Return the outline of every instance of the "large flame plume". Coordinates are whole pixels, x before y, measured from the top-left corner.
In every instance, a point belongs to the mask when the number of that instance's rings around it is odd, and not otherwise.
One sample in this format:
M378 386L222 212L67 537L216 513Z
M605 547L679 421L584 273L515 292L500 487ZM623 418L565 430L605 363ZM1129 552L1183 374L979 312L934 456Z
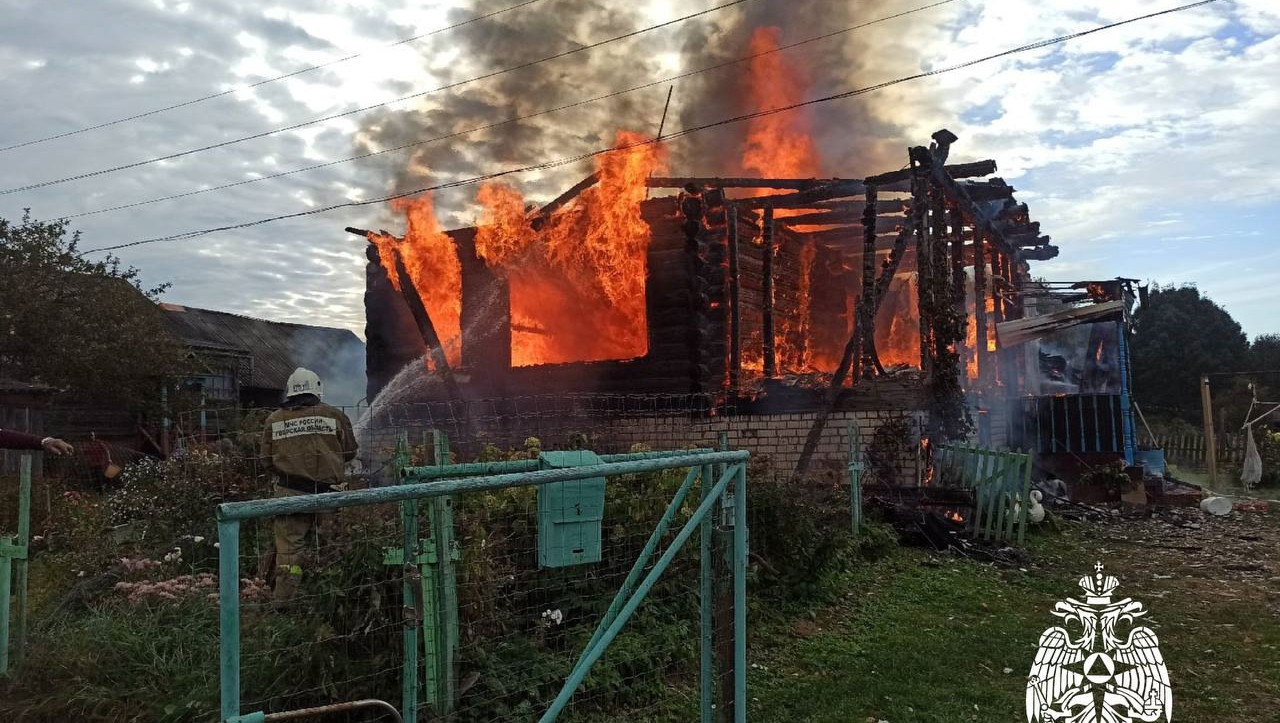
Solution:
M512 361L515 366L641 357L648 351L645 309L645 285L651 230L639 211L646 192L645 179L665 167L664 152L659 144L644 144L644 135L620 130L614 147L621 149L597 158L598 183L565 209L542 221L540 230L533 229L523 196L512 186L493 184L483 186L476 199L484 210L476 240L477 254L510 284L512 328Z
M382 233L369 236L378 250L383 267L387 270L394 287L399 291L404 281L397 275L394 255L398 250L413 287L417 290L432 320L450 365L459 364L461 353L461 270L454 243L441 229L437 220L432 194L425 194L417 197L391 200L392 209L406 215L407 231L403 241Z
M808 178L820 176L823 163L813 133L811 113L806 109L754 118L748 124L741 164L746 173L763 177ZM762 27L755 30L750 41L749 54L755 56L750 63L751 82L748 87L748 97L752 111L764 111L786 107L804 100L812 84L804 70L789 57L778 52L782 30L778 27Z

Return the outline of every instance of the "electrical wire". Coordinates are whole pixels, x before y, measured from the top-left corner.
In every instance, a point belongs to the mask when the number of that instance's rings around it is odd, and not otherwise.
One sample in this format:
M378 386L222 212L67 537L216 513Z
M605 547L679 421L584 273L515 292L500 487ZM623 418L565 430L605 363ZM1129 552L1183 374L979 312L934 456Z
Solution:
M536 60L510 66L488 73L394 99L333 114L254 134L121 165L7 189L0 190L0 196L57 185L148 165L234 145L361 113L499 76L577 54L722 10L755 0L730 0L722 4L661 23L625 33L611 38L558 53Z
M57 220L65 220L111 212L208 193L311 171L430 144L508 125L594 103L751 61L758 58L849 33L861 29L952 3L957 0L941 0L933 3L838 30L811 37L764 51L610 93L472 128L375 151L295 169L176 194L61 216Z
M154 243L191 239L219 232L240 229L343 209L383 203L424 193L476 184L510 175L549 169L578 162L608 153L625 151L637 147L658 143L659 139L649 139L532 165L499 171L360 201L352 201L213 228L197 230L87 250L85 254L116 250ZM666 135L660 142L682 137L706 130L828 102L863 95L896 85L972 67L989 61L1062 43L1111 29L1215 3L1220 0L1201 0L1193 3L1144 15L1082 31L1032 43L955 65L902 77L873 85L807 100L773 109L745 114L683 129Z
M223 97L346 62L374 52L378 52L410 43L522 8L543 0L525 0L512 6L476 16L464 21L363 51L242 86L108 121L70 131L0 147L0 153L77 135L96 130L186 107Z

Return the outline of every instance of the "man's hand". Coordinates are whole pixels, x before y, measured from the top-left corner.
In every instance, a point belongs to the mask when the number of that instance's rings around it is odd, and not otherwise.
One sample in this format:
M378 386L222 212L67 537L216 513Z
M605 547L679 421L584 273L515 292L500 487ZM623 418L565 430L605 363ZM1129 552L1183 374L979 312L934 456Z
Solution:
M46 437L41 442L42 448L47 452L58 456L67 455L74 453L74 448L68 443L60 439L52 437Z

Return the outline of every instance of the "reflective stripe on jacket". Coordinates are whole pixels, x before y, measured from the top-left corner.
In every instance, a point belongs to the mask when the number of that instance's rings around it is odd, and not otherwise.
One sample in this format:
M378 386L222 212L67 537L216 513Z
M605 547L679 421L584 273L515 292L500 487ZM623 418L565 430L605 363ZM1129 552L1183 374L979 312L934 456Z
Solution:
M263 456L270 467L279 477L282 485L306 492L327 491L316 487L316 483L327 485L341 482L345 463L355 457L357 445L350 421L343 412L322 402L311 405L288 407L275 411L265 420L263 434Z

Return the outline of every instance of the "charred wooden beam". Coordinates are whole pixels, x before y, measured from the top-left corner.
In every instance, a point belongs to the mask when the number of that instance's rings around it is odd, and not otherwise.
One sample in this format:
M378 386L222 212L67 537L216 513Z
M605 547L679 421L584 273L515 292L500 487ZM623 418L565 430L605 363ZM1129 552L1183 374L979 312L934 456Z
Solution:
M918 286L920 353L922 368L926 375L932 374L930 347L935 326L933 311L936 307L933 300L935 288L934 278L937 272L934 266L934 237L928 228L934 199L931 198L934 187L923 174L927 172L932 161L926 148L912 148L913 192L912 204L915 215L914 229L916 233ZM924 163L924 171L919 170Z
M1013 198L1016 189L1008 185L1003 179L997 178L986 182L966 182L962 184L975 202L999 201Z
M864 215L863 211L852 212L848 211L839 211L835 212L829 212L809 213L781 218L776 221L789 226L806 225L831 225L860 223Z
M852 232L857 233L863 232L862 224L870 222L865 214L855 219L851 219L845 214L808 214L801 216L796 216L776 219L775 223L780 226L786 227L789 231L798 226L844 226ZM876 234L885 234L896 233L905 223L905 216L876 216L874 228ZM827 229L823 232L842 231L845 229ZM802 234L806 232L794 232Z
M932 307L936 312L950 305L952 301L952 291L950 287L952 279L952 269L948 266L947 221L947 212L945 195L937 184L929 183L929 231L931 248L929 266L935 282L930 292ZM922 366L929 366L927 359L940 357L945 349L939 338L938 326L935 319L930 319L928 347L922 359Z
M997 171L997 163L993 160L986 160L977 162L945 166L946 173L953 179L981 177L991 175ZM912 169L908 168L866 178L866 184L881 187L910 181L912 176Z
M1056 258L1060 252L1058 246L1048 245L1031 249L1024 249L1021 253L1021 258L1029 260L1047 261Z
M989 363L987 353L988 325L986 303L987 290L986 249L986 234L984 228L975 229L975 239L974 250L975 254L974 306L975 323L976 327L975 344L979 383L984 386L988 383Z
M857 333L861 335L859 354L859 369L863 377L867 375L873 370L870 360L873 355L875 318L871 302L876 279L875 270L876 235L878 222L877 213L878 192L874 185L867 184L866 203L862 222L864 230L861 307L862 315L857 320Z
M729 340L730 353L729 366L729 376L730 392L736 396L740 388L741 376L741 285L738 216L736 208L730 203L727 208L726 227L726 238L729 272L730 317Z
M865 228L860 224L808 232L799 232L790 230L792 237L802 240L811 239L820 244L838 246L844 246L861 254L866 232ZM901 220L891 229L881 229L878 223L875 235L878 241L878 248L882 250L891 248L903 224Z
M1023 233L1006 236L1006 241L1012 246L1025 248L1030 247L1040 247L1049 245L1052 240L1050 236L1033 233Z
M774 272L773 267L775 249L774 240L774 208L769 206L764 209L762 237L763 245L763 267L762 271L763 291L762 349L764 361L764 376L770 379L777 377L777 369L774 306Z
M738 202L739 207L745 209L759 209L772 205L776 208L804 208L813 203L840 198L863 195L865 191L865 184L859 180L838 180L806 189L794 194L768 196L752 199L743 199Z
M584 191L593 186L599 181L599 172L595 172L580 181L553 200L545 205L534 214L533 218L540 218L544 219L572 201Z
M993 221L991 224L992 229L999 234L1004 239L1010 236L1034 234L1038 235L1041 230L1041 224L1038 222L1023 222Z
M950 241L949 245L951 280L951 305L960 311L968 324L967 315L964 311L966 303L965 297L967 282L965 251L965 242L966 226L963 212L958 205L952 204L950 212L951 216ZM959 334L955 344L958 360L966 359L964 346L967 340L967 325Z
M853 183L860 184L860 180L844 179L823 179L811 178L807 179L723 177L653 177L646 180L646 185L651 188L683 188L691 184L703 188L760 188L805 190L832 185Z
M414 286L400 251L392 246L392 254L401 292L416 323L437 371L444 383L448 396L455 401L463 401L460 387L447 360L442 343L424 303Z
M1029 218L1029 209L1027 204L1015 202L1011 199L1007 199L994 218L998 221L1023 222Z
M741 208L744 203L751 204L752 209L772 208L776 210L846 211L862 213L865 203L860 199L807 200L794 198L797 194L786 196L775 196L762 199L746 199L737 201ZM886 200L882 199L876 204L880 214L902 213L906 206L906 201L893 199ZM789 201L775 201L775 199L789 198Z

